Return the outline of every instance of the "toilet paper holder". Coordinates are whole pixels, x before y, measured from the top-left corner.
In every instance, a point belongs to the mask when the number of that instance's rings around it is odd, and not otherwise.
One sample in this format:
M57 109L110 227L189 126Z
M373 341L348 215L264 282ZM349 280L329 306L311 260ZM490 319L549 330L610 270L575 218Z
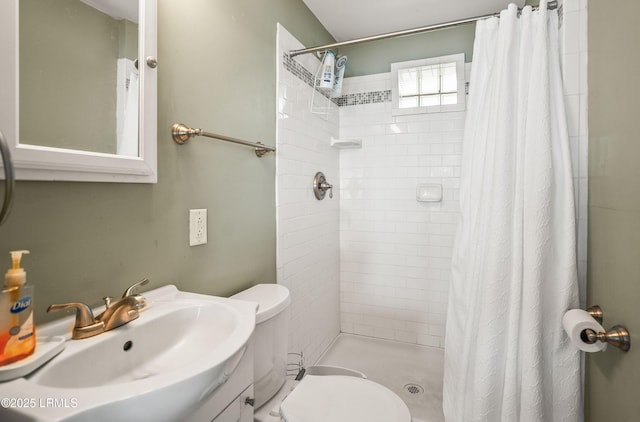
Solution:
M593 330L589 329L585 329L581 334L581 338L585 343L592 344L598 341L604 342L616 347L626 352L630 349L631 344L630 339L630 335L626 327L620 325L616 325L606 332L601 332L597 333ZM603 324L603 310L597 305L589 307L586 311L600 324Z

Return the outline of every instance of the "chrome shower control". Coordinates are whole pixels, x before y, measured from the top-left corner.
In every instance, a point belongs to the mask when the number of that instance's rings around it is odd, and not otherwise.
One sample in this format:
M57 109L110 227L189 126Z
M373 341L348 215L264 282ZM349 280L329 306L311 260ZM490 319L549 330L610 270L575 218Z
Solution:
M317 172L313 180L313 189L315 197L319 200L323 200L325 196L328 189L329 192L329 198L332 198L333 196L332 190L333 186L327 182L325 177L322 172Z

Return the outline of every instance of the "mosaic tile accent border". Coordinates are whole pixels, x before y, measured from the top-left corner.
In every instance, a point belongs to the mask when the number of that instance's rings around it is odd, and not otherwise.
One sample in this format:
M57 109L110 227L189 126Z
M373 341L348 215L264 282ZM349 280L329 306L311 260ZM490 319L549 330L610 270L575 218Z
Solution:
M389 102L392 100L392 95L391 90L385 90L383 91L376 91L359 93L343 95L337 98L338 102L337 101L338 106L348 106Z
M391 90L376 91L343 95L335 98L329 99L339 107L387 102L391 102ZM302 65L287 54L283 53L283 65L286 70L311 87L315 87L315 78L313 73L308 70ZM329 94L316 88L317 91L327 98L329 98Z
M330 100L332 102L337 105L339 98L331 98L328 92L319 89L315 87L316 85L315 75L308 70L302 65L296 61L287 54L283 52L283 67L299 79L311 87L315 89L319 93Z
M304 82L308 85L312 87L314 86L314 74L309 71L303 66L298 62L291 57L287 53L283 53L283 67L299 79Z

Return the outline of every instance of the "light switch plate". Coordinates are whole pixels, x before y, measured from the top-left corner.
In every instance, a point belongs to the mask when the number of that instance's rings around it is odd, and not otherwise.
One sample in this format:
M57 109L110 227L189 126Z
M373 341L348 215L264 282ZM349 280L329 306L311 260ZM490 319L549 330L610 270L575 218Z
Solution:
M207 209L190 209L189 214L189 245L193 246L205 244L207 243Z

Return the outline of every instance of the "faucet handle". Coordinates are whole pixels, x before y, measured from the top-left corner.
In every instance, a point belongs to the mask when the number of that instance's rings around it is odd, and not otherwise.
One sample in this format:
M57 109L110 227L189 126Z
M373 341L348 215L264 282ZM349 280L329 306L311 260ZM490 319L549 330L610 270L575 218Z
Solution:
M110 306L112 302L113 298L110 296L105 296L107 297L103 297L104 305L105 303L105 307L107 310Z
M123 298L134 295L133 294L133 290L137 288L138 287L143 286L149 283L149 278L145 278L127 288L123 294L122 297Z
M47 308L47 312L76 308L76 319L72 334L72 339L82 339L96 335L104 331L104 322L96 320L90 307L83 303L68 303L64 304L52 304Z
M83 303L68 303L64 304L52 304L47 308L47 312L54 312L66 309L70 309L74 308L76 310L76 314L75 327L78 328L89 326L95 323L95 319L92 311L90 307Z

